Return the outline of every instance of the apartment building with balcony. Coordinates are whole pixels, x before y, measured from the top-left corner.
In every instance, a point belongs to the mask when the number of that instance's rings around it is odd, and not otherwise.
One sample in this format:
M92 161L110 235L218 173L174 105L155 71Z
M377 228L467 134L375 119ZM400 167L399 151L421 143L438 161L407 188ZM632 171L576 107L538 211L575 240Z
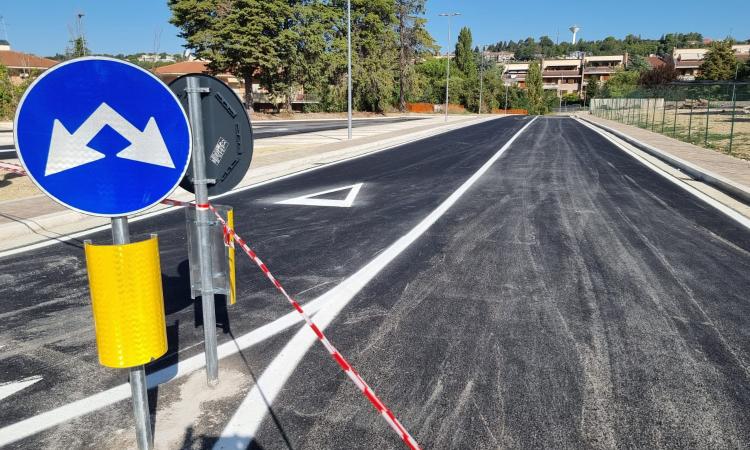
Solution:
M624 68L628 61L628 55L587 56L582 56L577 58L541 59L543 86L545 90L552 90L560 97L567 94L575 94L584 95L585 87L592 78L602 81L606 81L618 70ZM520 88L525 88L525 81L529 66L529 62L511 62L504 65L503 79L506 84L517 84Z

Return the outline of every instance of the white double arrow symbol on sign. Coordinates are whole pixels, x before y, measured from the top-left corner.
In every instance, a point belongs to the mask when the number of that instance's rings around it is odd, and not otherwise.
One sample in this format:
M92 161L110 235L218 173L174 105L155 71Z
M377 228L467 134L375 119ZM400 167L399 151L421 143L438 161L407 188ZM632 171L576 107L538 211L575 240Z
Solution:
M54 120L49 152L45 172L45 176L65 171L103 158L107 155L88 147L88 143L101 131L104 126L108 125L130 142L130 145L116 154L117 157L170 168L175 168L163 138L154 118L150 118L144 130L140 131L106 103L102 103L75 132L71 133L66 128L58 119Z

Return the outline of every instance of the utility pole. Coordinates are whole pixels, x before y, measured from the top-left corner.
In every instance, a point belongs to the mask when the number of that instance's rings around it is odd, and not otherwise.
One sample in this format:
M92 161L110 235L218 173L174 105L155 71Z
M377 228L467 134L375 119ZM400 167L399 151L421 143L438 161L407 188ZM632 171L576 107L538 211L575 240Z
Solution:
M483 95L483 86L484 64L484 56L486 45L482 49L480 64L480 87L479 104L478 113L480 114L482 113Z
M508 104L508 92L509 86L507 83L503 83L505 84L505 114L507 114Z
M447 61L446 80L446 88L445 111L445 121L448 122L449 92L450 68L450 58L447 51L445 55ZM451 17L458 16L461 14L457 12L452 12L450 13L443 13L439 14L439 16L448 18L448 44L447 49L450 50L451 40Z
M352 130L352 59L351 36L351 0L347 0L347 44L348 66L348 132L348 138L350 141L353 137Z

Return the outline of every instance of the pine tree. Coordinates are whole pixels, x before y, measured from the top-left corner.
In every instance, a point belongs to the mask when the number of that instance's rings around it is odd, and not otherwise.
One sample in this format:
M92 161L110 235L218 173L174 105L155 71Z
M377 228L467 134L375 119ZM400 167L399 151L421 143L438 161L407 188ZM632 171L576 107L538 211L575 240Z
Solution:
M528 72L526 78L526 84L529 108L528 109L528 113L532 115L543 114L547 113L544 96L543 85L540 66L538 62L535 61L530 63Z
M459 70L469 78L475 78L477 73L476 54L472 48L472 35L471 30L467 27L463 27L460 31L455 48L455 62Z
M285 0L167 0L172 13L171 23L181 29L180 36L186 40L187 46L195 51L196 56L209 60L209 67L213 72L229 71L243 80L245 88L245 101L247 109L252 112L252 87L257 74L263 73L268 76L278 70L281 65L280 55L288 51L289 39L284 39L284 30L288 29L288 22L292 17L292 2Z
M711 44L704 58L704 62L701 66L701 74L700 79L707 80L729 80L734 78L737 64L737 60L732 49L730 41L716 41Z

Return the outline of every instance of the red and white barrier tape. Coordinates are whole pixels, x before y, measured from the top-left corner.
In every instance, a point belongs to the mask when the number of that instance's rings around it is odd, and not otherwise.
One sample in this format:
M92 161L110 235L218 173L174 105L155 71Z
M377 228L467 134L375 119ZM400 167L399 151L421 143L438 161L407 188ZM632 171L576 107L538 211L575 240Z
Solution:
M399 436L408 447L413 450L420 450L419 445L398 420L389 408L379 399L371 388L327 338L304 310L298 302L291 297L262 261L243 239L230 228L215 208L209 204L196 204L170 199L164 199L160 203L173 206L195 206L197 210L211 210L222 224L225 240L225 244L233 246L236 241L250 259L256 264L282 295L286 298L296 311L300 314L332 357L350 379L377 410L388 424ZM0 162L0 169L23 175L27 175L22 167L14 164Z
M21 175L26 175L26 171L20 166L15 164L0 162L0 169Z
M421 449L418 444L405 428L397 419L392 412L376 395L370 387L327 338L304 310L298 302L291 297L262 261L243 239L227 226L226 222L214 208L210 206L217 218L222 224L229 238L237 243L249 257L261 270L277 289L303 318L332 357L357 387L377 410L388 424L399 436L408 447L413 450Z

